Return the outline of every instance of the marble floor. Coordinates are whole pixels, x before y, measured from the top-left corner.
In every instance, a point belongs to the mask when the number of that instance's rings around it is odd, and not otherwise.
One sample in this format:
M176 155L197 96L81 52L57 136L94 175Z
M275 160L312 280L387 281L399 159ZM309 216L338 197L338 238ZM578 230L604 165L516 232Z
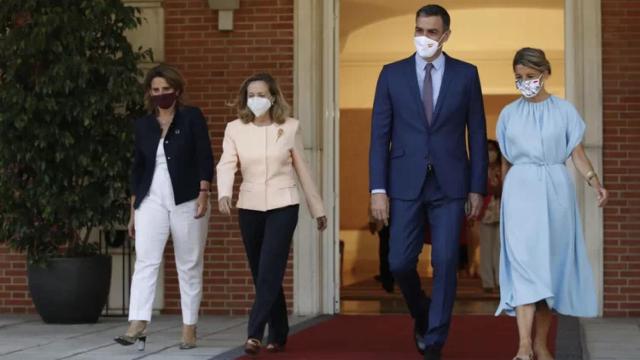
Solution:
M392 293L388 293L383 290L380 284L371 277L353 284L341 287L341 314L377 314L408 313L404 300L397 285ZM466 277L458 280L457 296L454 308L454 314L472 314L485 315L494 313L499 303L499 296L497 292L488 293L483 290L479 279L471 277ZM428 294L431 288L431 278L422 278L423 287Z

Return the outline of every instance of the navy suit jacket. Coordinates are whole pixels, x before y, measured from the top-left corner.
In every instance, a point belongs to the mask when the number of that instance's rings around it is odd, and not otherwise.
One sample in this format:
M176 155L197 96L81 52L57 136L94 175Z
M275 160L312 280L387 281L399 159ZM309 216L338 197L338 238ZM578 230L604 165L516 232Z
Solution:
M183 106L177 108L172 122L164 139L163 144L176 205L192 200L198 197L200 189L200 181L212 181L214 175L212 151L206 121L200 109L196 107ZM149 114L134 121L135 137L134 157L131 178L131 191L136 197L133 207L137 209L150 190L155 168L156 153L158 148L162 132L161 128L154 114Z
M474 65L452 58L445 54L445 68L440 91L435 107L431 127L427 122L419 89L414 54L410 57L384 66L378 80L373 108L369 164L370 189L385 189L390 198L413 201L419 197L425 180L427 164L432 164L438 182L444 194L451 199L466 198L469 192L484 194L486 189L488 157L485 116L478 72ZM467 152L467 133L469 153Z

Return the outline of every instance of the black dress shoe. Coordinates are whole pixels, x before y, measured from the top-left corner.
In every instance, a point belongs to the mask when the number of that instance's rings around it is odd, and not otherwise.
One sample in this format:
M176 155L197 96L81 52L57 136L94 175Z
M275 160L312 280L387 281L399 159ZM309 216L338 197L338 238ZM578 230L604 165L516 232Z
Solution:
M394 282L393 280L389 281L388 280L386 281L382 281L382 288L388 293L393 293L394 291Z
M441 349L436 347L429 347L425 349L424 356L424 360L441 360Z
M416 347L417 351L423 356L425 352L426 345L423 338L426 333L426 329L423 330L422 327L425 326L428 328L429 320L429 311L431 300L429 297L426 297L425 302L426 314L426 318L423 323L427 325L420 324L414 320L414 340Z
M417 329L414 329L414 340L417 351L422 355L424 355L426 347L426 344L424 343L423 336L425 334L420 333Z
M424 337L426 334L426 330L423 329L424 324L421 324L414 320L414 340L417 351L422 355L424 355L426 347L427 347L425 342L424 341ZM427 318L426 324L428 324L428 315Z

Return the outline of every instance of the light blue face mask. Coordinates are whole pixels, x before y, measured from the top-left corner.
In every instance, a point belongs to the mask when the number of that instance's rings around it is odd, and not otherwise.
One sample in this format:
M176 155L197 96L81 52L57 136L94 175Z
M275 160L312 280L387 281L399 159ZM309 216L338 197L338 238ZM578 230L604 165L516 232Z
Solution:
M516 83L516 88L520 91L525 98L531 98L536 96L542 90L543 84L542 73L539 78L535 79L525 80L520 79L516 80L515 85Z

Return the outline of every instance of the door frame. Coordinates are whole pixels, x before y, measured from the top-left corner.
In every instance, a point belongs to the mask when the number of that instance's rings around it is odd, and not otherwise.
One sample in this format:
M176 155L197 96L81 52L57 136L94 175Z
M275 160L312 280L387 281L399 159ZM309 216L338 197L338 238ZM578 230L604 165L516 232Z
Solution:
M340 313L339 196L339 150L339 131L340 125L338 96L339 72L339 0L294 0L295 39L294 54L294 102L296 106L296 116L308 124L305 133L305 143L317 179L321 179L323 197L327 210L329 229L320 235L313 231L313 223L302 219L294 245L294 312L298 314ZM601 12L601 0L565 0L565 97L575 105L587 124L584 145L597 173L602 173L603 155L603 123ZM576 181L577 196L579 201L588 254L593 269L600 315L603 308L603 259L604 219L602 209L598 208L593 191L584 185L584 181ZM308 244L314 238L322 238L320 243ZM304 239L300 234L308 234L311 238Z

